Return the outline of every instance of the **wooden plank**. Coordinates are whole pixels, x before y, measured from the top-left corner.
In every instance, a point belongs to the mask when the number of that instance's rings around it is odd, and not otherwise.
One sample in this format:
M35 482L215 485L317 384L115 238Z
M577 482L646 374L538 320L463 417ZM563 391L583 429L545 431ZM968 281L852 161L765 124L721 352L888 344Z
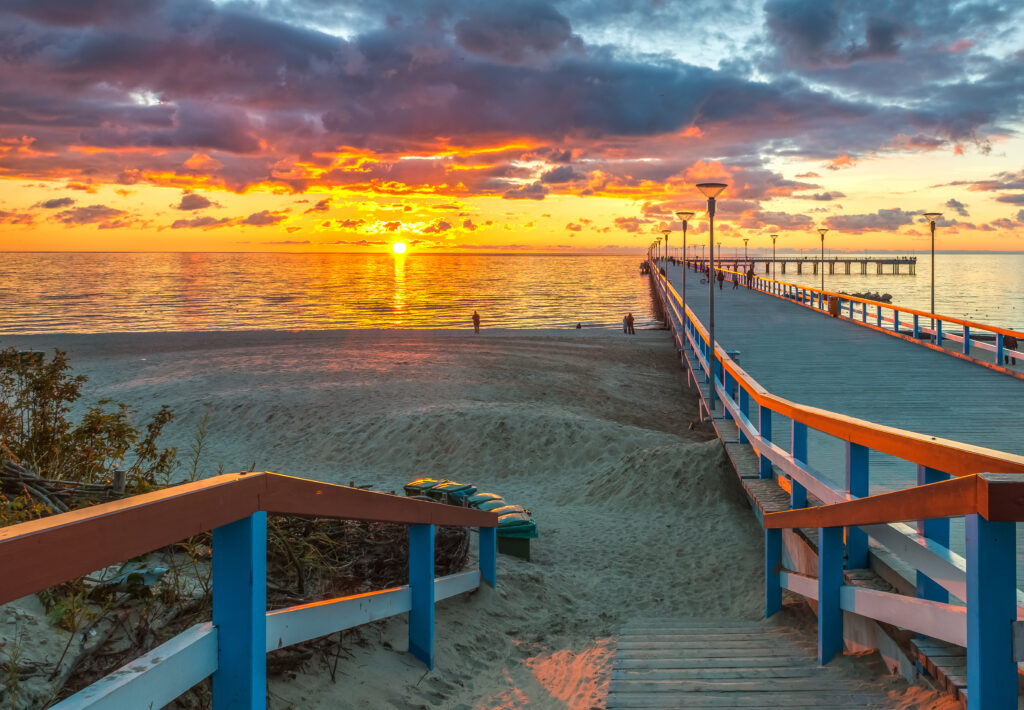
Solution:
M921 633L962 646L967 644L967 619L966 608L890 593L844 585L840 590L840 606L843 610L900 627L912 629Z
M684 696L674 696L670 694L646 693L609 694L606 703L607 710L622 708L671 708L676 710L698 708L775 708L804 707L833 710L845 707L870 708L874 707L883 708L890 706L885 696L872 694L812 692L741 694L737 693L691 694Z
M819 674L809 677L739 679L717 682L711 679L683 680L632 680L614 679L610 681L609 693L708 693L712 692L743 693L757 693L761 694L802 692L854 692L864 686L863 682L838 680L828 675Z
M618 648L624 650L630 650L672 648L681 650L696 649L725 649L746 648L750 649L773 648L789 645L796 647L812 645L810 639L805 639L802 644L799 639L793 638L784 640L777 638L768 638L758 635L722 637L716 640L695 638L690 636L684 637L640 637L624 638L619 641Z
M769 668L780 668L796 666L805 668L808 662L806 654L786 656L776 656L733 654L717 658L695 656L684 658L676 657L654 658L629 654L620 654L615 657L613 673L617 669L627 670L638 669L656 670L661 669L669 670L708 669L737 669L754 667Z
M156 708L164 706L217 670L217 629L207 622L192 627L68 698L52 706L54 710L122 710L126 708Z
M622 649L620 653L623 658L657 658L666 659L691 657L696 658L728 658L738 655L737 651L743 650L734 648L680 649L667 645L661 648ZM778 656L791 657L799 650L795 648L779 648L768 647L757 649L758 654L765 656Z
M824 668L808 668L805 662L797 666L763 667L753 661L751 667L714 669L706 668L680 669L654 669L650 668L620 669L613 670L611 677L614 680L692 680L698 679L719 681L726 680L774 678L804 678L816 675L829 675Z

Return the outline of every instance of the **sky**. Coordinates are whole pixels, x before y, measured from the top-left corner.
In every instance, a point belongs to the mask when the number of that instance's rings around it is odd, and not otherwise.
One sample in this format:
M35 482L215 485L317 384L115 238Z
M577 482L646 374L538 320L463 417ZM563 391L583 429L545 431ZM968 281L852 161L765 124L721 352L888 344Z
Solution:
M0 250L380 252L401 240L414 252L525 252L642 253L667 228L672 247L682 243L677 210L692 210L687 242L707 243L708 216L696 182L725 182L715 218L715 242L764 249L776 233L780 249L818 249L818 227L826 227L829 252L926 251L931 237L923 212L937 211L936 249L1024 251L1024 5L1017 0L946 2L939 0L588 0L481 2L477 0L249 0L2 0L0 9Z

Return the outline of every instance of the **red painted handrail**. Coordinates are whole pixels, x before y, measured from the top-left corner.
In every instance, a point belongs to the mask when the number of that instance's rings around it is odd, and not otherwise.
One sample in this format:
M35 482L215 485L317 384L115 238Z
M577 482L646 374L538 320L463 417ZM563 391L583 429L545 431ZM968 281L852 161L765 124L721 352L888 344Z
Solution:
M1017 474L978 474L827 505L764 514L764 529L775 529L859 526L977 514L990 521L1024 521L1024 481Z
M398 496L266 472L227 474L15 525L0 529L0 568L4 574L0 587L1 604L244 518L258 511L310 516L408 524L431 524L451 526L497 527L497 515L488 512L414 500Z

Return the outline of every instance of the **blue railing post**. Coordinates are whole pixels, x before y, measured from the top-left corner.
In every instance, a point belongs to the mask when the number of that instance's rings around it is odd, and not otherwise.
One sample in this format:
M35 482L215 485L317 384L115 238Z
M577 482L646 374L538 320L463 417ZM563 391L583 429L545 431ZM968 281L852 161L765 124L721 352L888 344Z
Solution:
M266 707L266 601L267 513L257 512L241 520L216 528L212 532L212 624L217 627L218 649L218 667L212 676L213 710L258 710Z
M497 539L495 527L481 527L479 530L479 561L481 576L485 582L489 584L492 588L496 587L497 565Z
M772 437L772 411L763 405L759 405L759 423L758 425L759 433L764 442L770 442ZM759 477L762 479L771 479L773 474L771 460L762 451L760 456L759 469Z
M899 311L893 308L893 331L899 333L900 319Z
M919 318L918 314L913 314L913 336L916 341L919 337Z
M876 324L877 327L882 327L882 306L878 304L877 308L877 312L876 317L877 317Z
M966 515L967 584L966 588L968 701L970 710L985 710L1017 707L1017 664L1013 661L1011 624L1016 618L1015 546L1016 523L1011 522L991 522L976 514Z
M853 320L854 314L854 303L851 299L849 302L849 316L850 320Z
M434 582L434 546L435 526L431 524L411 524L409 528L409 582L412 596L411 610L409 614L409 652L432 670L434 664L434 613L435 605Z
M734 379L731 374L724 370L724 363L721 371L723 388L727 397L731 400L735 401ZM723 415L726 420L731 420L733 418L728 408L723 403Z
M863 445L847 442L846 447L846 492L856 497L865 497L869 495L869 449ZM851 569L866 569L868 565L868 536L861 528L854 526L846 529L846 545L847 567Z
M963 326L963 336L962 351L965 355L970 353L970 328L967 326Z
M950 540L950 524L948 518L936 518L938 519L918 520L917 529L918 534L927 537L941 545L949 548ZM917 571L916 588L916 593L919 598L939 602L948 603L949 599L948 591L921 571ZM947 473L918 464L917 475L917 484L922 485L944 481L950 477Z
M765 618L770 617L781 610L782 592L781 584L782 550L782 529L765 529Z
M867 319L867 303L861 303L861 308L862 322L866 323Z
M819 528L818 545L818 663L824 665L843 649L843 616L840 604L840 591L843 581L843 530L839 527Z
M1004 359L1004 337L1002 333L997 333L996 340L996 364L1002 366Z
M741 385L737 383L739 391L739 408L744 417L749 420L749 395L746 389ZM744 432L742 427L740 427L738 440L741 445L750 442Z
M792 419L791 437L792 445L792 455L799 463L808 464L807 441L807 425ZM807 508L807 495L806 488L796 480L791 478L791 508Z
M935 343L940 347L943 347L943 337L942 320L936 320L936 339Z

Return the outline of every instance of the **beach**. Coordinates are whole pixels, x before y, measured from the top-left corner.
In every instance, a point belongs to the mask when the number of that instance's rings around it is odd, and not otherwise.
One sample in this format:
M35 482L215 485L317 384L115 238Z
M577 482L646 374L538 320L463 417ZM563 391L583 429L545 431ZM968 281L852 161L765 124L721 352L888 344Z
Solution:
M618 629L627 620L646 617L723 616L755 620L762 616L762 535L718 441L697 422L697 409L668 333L641 329L635 337L605 331L485 331L478 336L462 331L373 331L197 333L23 336L3 344L26 348L67 350L76 372L89 376L83 403L105 397L130 404L145 415L167 403L178 415L164 442L186 452L201 418L208 412L208 435L199 467L206 474L255 469L400 492L403 484L421 475L471 483L530 509L540 531L530 561L499 555L497 587L446 600L437 606L437 664L431 672L406 653L406 623L402 616L348 633L334 679L317 657L293 676L270 678L271 708L602 708ZM892 692L906 699L903 707L939 707L934 696L889 678ZM849 672L875 684L885 668L878 661L851 663ZM801 614L787 606L795 624Z

